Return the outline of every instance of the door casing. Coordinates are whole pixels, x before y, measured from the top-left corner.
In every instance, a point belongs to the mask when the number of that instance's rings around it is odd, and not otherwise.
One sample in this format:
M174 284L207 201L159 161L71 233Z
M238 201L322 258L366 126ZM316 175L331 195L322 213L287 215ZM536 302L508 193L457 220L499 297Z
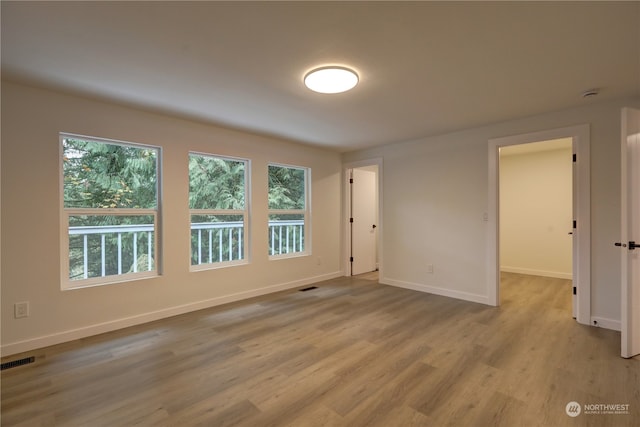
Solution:
M351 232L349 224L350 212L350 197L349 170L352 169L376 165L378 170L377 175L378 181L377 185L378 193L378 220L376 237L377 241L378 255L378 264L379 276L382 280L384 276L384 257L382 233L384 229L383 212L382 208L383 204L383 163L382 158L374 158L343 164L343 178L344 188L342 232L344 237L343 240L343 272L344 276L351 276L350 258L351 250Z
M574 179L574 216L577 228L573 229L574 249L574 267L573 282L577 292L575 316L578 322L584 324L590 324L591 319L590 248L590 174L589 125L582 125L491 139L488 145L489 183L488 192L487 231L487 253L486 257L487 269L487 292L489 304L496 306L500 305L500 269L499 246L499 151L500 147L564 138L572 138L574 150L576 157Z

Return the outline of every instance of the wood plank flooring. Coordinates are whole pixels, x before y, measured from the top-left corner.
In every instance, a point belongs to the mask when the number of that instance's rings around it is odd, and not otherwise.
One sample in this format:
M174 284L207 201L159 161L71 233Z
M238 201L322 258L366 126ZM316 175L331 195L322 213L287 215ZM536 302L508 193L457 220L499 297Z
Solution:
M289 291L188 314L27 353L36 356L36 363L2 371L1 426L385 426L640 426L640 359L620 359L620 335L616 332L577 324L571 317L570 281L503 273L501 307L496 308L378 284L373 274L322 282L308 292ZM587 404L629 404L628 414L584 414ZM583 413L572 419L564 410L571 400L581 404Z

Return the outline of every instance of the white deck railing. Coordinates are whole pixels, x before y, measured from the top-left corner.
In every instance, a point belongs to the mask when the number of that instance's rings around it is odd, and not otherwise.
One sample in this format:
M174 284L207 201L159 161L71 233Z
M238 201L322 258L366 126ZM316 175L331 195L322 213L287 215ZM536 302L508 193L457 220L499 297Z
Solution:
M143 271L151 271L154 267L154 224L106 226L81 226L69 227L69 235L81 240L81 251L69 260L78 264L82 257L82 275L78 271L73 278L89 278L90 236L99 236L100 242L98 251L100 260L100 276L106 276L107 259L115 258L117 266L117 274L122 274L124 269L134 272ZM191 224L193 259L194 265L243 259L244 225L242 221L235 222L199 223ZM269 220L269 254L273 256L304 251L304 220ZM115 253L109 253L111 245L107 245L107 235L116 239ZM138 248L139 237L146 240L146 250ZM125 239L132 248L126 252L123 248ZM128 261L124 261L125 251L127 256ZM146 255L146 259L140 258Z
M117 256L117 274L122 274L123 270L123 237L131 237L133 249L132 251L131 266L133 272L138 272L139 265L138 260L141 255L138 250L138 235L142 233L146 233L147 245L147 271L153 270L153 240L154 228L153 224L144 224L140 225L98 226L81 226L69 227L69 236L79 236L82 240L82 259L83 271L82 278L87 279L89 276L89 236L100 236L100 247L99 252L100 256L101 276L106 276L107 258L109 255L107 249L107 236L114 234L117 240L116 247L116 253L110 256Z
M304 220L279 220L277 221L269 221L269 255L280 255L304 251Z

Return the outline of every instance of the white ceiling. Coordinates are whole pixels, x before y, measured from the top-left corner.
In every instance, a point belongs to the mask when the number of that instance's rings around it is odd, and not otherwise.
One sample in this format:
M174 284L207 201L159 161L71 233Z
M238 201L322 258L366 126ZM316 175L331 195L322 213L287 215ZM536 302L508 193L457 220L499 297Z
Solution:
M230 2L1 2L2 78L58 88L170 114L345 151L401 141L627 96L640 96L640 2ZM352 92L324 96L305 89L301 79L310 68L329 64L349 65L358 71L362 80ZM601 88L599 97L583 99L580 93L591 88Z

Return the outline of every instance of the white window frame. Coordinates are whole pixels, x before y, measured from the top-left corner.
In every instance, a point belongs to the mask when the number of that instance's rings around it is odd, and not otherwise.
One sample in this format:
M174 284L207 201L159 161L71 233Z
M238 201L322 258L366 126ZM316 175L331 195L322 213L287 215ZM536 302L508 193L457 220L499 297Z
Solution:
M191 219L193 215L243 215L243 228L242 245L243 259L212 262L205 262L193 265L191 263L191 248L189 251L189 258L190 272L199 271L230 267L249 264L250 260L250 220L250 177L251 163L250 159L240 158L202 152L190 151L188 154L189 158L193 155L245 163L244 174L244 209L189 209L189 241L191 241Z
M162 147L149 145L67 133L59 133L59 181L61 219L60 228L61 256L61 290L68 290L126 282L143 279L158 277L161 271L161 239L160 224L162 176ZM77 139L104 144L126 146L144 149L153 149L156 153L156 209L108 208L66 208L64 197L64 178L63 143L65 139ZM153 242L154 264L153 269L148 271L128 273L74 280L69 279L69 217L81 215L98 216L153 216L154 226L154 237Z
M273 162L269 162L267 166L267 173L270 166L303 170L305 179L304 185L305 193L304 199L305 203L304 209L268 209L267 224L267 229L270 233L269 224L271 215L304 215L304 250L300 251L283 254L273 254L272 248L268 248L269 260L276 260L307 256L312 255L311 222L311 168L302 166L279 163ZM269 192L269 186L267 177L267 195ZM267 242L272 238L269 235Z

